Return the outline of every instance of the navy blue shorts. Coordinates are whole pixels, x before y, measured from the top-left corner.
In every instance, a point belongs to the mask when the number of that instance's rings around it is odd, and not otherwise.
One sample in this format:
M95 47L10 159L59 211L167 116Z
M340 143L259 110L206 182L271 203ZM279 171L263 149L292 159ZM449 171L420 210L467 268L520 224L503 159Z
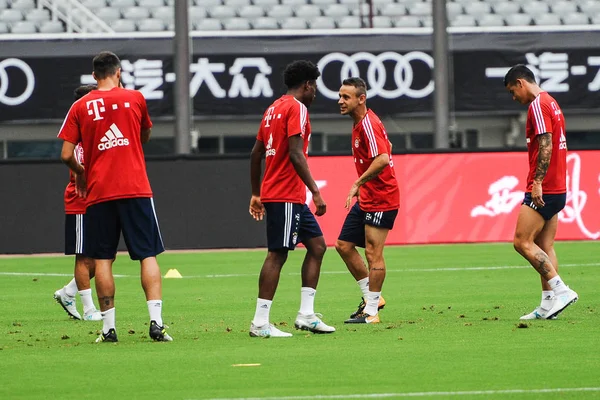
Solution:
M366 240L365 235L365 225L369 225L388 229L392 229L399 210L394 210L378 212L366 212L360 209L359 203L355 203L347 215L345 220L338 240L350 242L360 247L365 247Z
M140 260L158 255L164 251L164 247L152 198L133 198L129 199L121 199L103 202L89 206L86 211L86 219L85 244L84 255L96 259L115 259L121 232L122 232L131 260Z
M542 197L545 204L543 208L539 208L532 202L531 192L526 192L522 204L526 205L535 210L546 220L552 219L554 215L558 214L566 205L566 193L560 194L543 194Z
M85 214L66 214L65 223L65 255L84 254L84 236L85 218Z
M266 211L267 233L267 241L269 251L284 249L293 250L297 244L316 237L323 236L321 229L309 207L305 204L287 203L263 203Z

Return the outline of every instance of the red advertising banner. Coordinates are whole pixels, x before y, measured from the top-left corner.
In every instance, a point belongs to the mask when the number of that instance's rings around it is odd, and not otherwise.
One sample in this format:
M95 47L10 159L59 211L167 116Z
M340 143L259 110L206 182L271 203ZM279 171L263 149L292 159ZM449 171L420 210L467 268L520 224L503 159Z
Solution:
M512 153L491 153L395 155L393 160L400 187L401 205L394 229L390 233L387 243L396 244L512 241L518 210L523 199L528 165L526 152ZM581 151L568 153L567 204L559 215L557 240L594 240L600 238L600 165L600 151ZM357 177L352 158L348 157L309 157L310 168L327 204L327 214L318 218L328 245L333 245L338 236L347 212L343 205L352 184ZM306 202L314 208L310 194Z

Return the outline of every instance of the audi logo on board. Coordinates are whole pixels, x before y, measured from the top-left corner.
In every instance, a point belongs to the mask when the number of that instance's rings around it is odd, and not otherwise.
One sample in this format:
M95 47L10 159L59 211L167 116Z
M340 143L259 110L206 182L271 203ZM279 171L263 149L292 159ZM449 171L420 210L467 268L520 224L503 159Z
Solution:
M32 94L35 87L35 76L30 66L25 62L16 58L9 58L4 60L0 61L0 103L9 106L16 106L22 104L29 99ZM25 76L25 87L21 87L13 88L9 79L9 69L16 69ZM11 74L15 72L12 70Z
M338 93L342 80L351 77L361 77L366 81L368 90L367 97L372 98L378 96L385 99L394 99L404 96L411 98L418 99L426 97L434 91L434 83L432 79L423 87L415 86L415 73L414 69L418 63L424 64L428 71L432 71L434 63L433 58L426 53L419 51L410 52L403 55L392 51L388 51L377 55L366 52L360 52L349 55L338 52L327 54L317 64L322 75L318 80L318 91L329 99L338 99ZM339 82L328 82L329 87L324 83L323 76L331 73L330 70L339 71ZM366 66L366 74L361 74L360 65Z

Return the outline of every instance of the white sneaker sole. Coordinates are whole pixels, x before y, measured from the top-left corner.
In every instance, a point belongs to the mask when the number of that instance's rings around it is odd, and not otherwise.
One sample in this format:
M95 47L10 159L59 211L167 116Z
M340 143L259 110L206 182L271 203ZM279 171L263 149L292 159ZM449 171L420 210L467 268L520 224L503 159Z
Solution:
M577 302L578 300L578 296L576 296L576 297L564 305L562 308L547 316L545 319L556 319L560 313L561 313L569 306Z

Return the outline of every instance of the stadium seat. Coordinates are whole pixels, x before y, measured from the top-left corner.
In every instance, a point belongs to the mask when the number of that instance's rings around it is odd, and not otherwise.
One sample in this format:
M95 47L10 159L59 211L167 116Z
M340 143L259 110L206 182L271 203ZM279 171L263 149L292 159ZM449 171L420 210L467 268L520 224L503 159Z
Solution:
M359 18L355 16L345 16L347 17L343 17L337 22L338 28L343 29L356 29L361 28L361 24Z
M249 5L242 7L239 11L239 16L245 18L252 19L256 19L264 16L264 11L262 7L252 6L253 5Z
M311 0L311 4L317 5L323 8L328 6L330 5L337 4L337 1L335 0Z
M561 0L551 4L551 8L553 13L558 15L561 16L568 14L577 12L577 4L571 1L567 1Z
M491 27L504 26L505 24L503 17L501 15L493 14L486 14L488 15L484 15L477 19L478 25L482 27Z
M152 18L147 19L139 20L137 26L138 30L142 32L159 32L165 30L166 26L164 22L160 19Z
M494 12L499 15L504 17L509 15L518 14L520 10L520 5L516 3L512 2L498 2L497 4L493 5Z
M222 30L222 26L220 21L216 19L208 18L206 18L194 23L194 29L200 31L213 31Z
M135 32L136 30L136 25L134 21L126 19L119 19L112 21L110 24L111 28L117 32Z
M243 18L230 18L223 21L223 26L225 30L250 30L251 28L250 22L247 19Z
M33 9L36 7L35 2L34 0L13 0L11 3L11 8L15 10L28 10ZM24 32L22 33L26 33L28 32Z
M395 3L388 3L384 5L379 9L379 14L383 16L392 17L406 15L407 13L406 7L404 5Z
M221 19L222 20L236 17L236 14L235 9L225 6L215 6L217 7L208 8L208 12L211 18Z
M321 16L321 11L319 7L314 5L303 5L296 8L295 12L295 16L307 19L312 19Z
M341 4L344 4L349 5L354 7L358 6L358 4L362 1L360 0L339 0L340 5Z
M526 14L513 14L505 16L505 20L508 26L526 26L531 24L531 20L532 20L530 16Z
M588 16L582 13L579 13L576 12L572 13L568 13L562 17L563 23L563 24L568 25L586 25L590 23L589 18Z
M194 3L195 5L200 7L211 8L213 7L222 5L222 1L220 0L194 0Z
M450 25L454 27L470 27L477 26L475 17L472 15L468 15L462 14L460 15L456 15L455 18L450 20Z
M283 5L290 6L299 7L305 5L307 5L307 0L281 0L281 4Z
M266 7L270 7L279 5L279 0L254 0L253 3L256 6Z
M251 5L251 1L249 0L223 0L224 5L228 7L233 7L231 8L237 9L241 8L245 6Z
M107 0L108 6L109 6L113 8L123 8L134 7L136 6L135 1L136 0Z
M455 16L459 15L463 13L463 6L459 3L451 2L447 2L446 5L446 9L448 17L449 20L453 20Z
M522 9L524 13L528 14L532 17L536 17L536 18L548 13L549 12L549 8L547 4L540 2L534 1L530 2L522 5Z
M121 14L119 10L120 9L115 8L107 7L106 8L98 9L95 13L97 17L108 23L118 20L121 18Z
M431 15L432 11L432 3L416 2L406 6L410 15L420 16L424 16Z
M138 6L143 7L149 8L153 8L165 6L165 2L162 0L138 0Z
M280 19L291 17L293 15L293 11L291 7L281 5L277 5L267 10L267 14L268 16L273 18Z
M131 7L123 10L122 13L123 18L135 21L138 21L144 19L150 18L150 13L148 9L143 7Z
M590 0L592 1L587 1L579 4L579 6L582 11L583 12L589 16L594 16L600 13L600 2L599 2L595 0Z
M50 14L48 10L44 9L33 9L29 11L28 11L25 16L25 20L34 22L38 24L44 21L49 21L50 19Z
M28 21L21 21L17 22L11 26L11 33L16 34L26 34L37 33L37 31L35 23Z
M420 21L423 27L432 27L433 25L433 23L432 16L421 16L420 19Z
M559 15L553 14L542 14L544 15L534 16L533 18L534 25L547 26L561 25L562 23Z
M1 11L0 12L0 21L11 23L14 22L22 21L23 19L23 15L21 11L20 10L10 9L5 9Z
M62 22L58 21L45 21L40 24L38 29L40 33L61 33L65 32L65 28Z
M376 28L389 28L393 27L392 21L390 17L385 15L382 15L378 16L374 16L373 19L373 27Z
M265 29L270 30L275 29L279 29L279 25L277 21L277 19L268 17L261 17L252 21L253 30L254 29Z
M491 14L491 8L489 4L481 2L474 2L464 6L465 13L473 16L478 19L486 15Z
M412 28L421 27L421 25L419 17L410 15L411 16L403 16L397 17L393 19L394 26L397 28Z
M309 25L311 29L335 29L336 27L335 23L333 19L329 17L318 16L313 18L309 20Z
M330 17L336 19L346 16L350 15L350 12L347 6L342 4L330 4L330 5L326 7L323 11L325 16Z
M0 22L0 34L8 33L9 31L8 24L4 22Z
M285 29L308 29L307 23L305 19L304 18L290 17L284 20L281 24L282 28Z
M159 7L151 9L151 14L153 18L159 19L167 23L174 21L174 11L173 7L163 6L164 7ZM188 13L191 18L191 11L195 7L189 7ZM203 13L202 17L205 17L206 13Z
M201 7L190 7L188 11L188 14L191 21L199 21L199 20L207 17L207 12L205 8Z
M102 0L85 0L81 2L83 6L91 10L94 10L106 7L107 5L106 1Z
M2 10L6 8L8 8L8 0L0 0L0 10Z

